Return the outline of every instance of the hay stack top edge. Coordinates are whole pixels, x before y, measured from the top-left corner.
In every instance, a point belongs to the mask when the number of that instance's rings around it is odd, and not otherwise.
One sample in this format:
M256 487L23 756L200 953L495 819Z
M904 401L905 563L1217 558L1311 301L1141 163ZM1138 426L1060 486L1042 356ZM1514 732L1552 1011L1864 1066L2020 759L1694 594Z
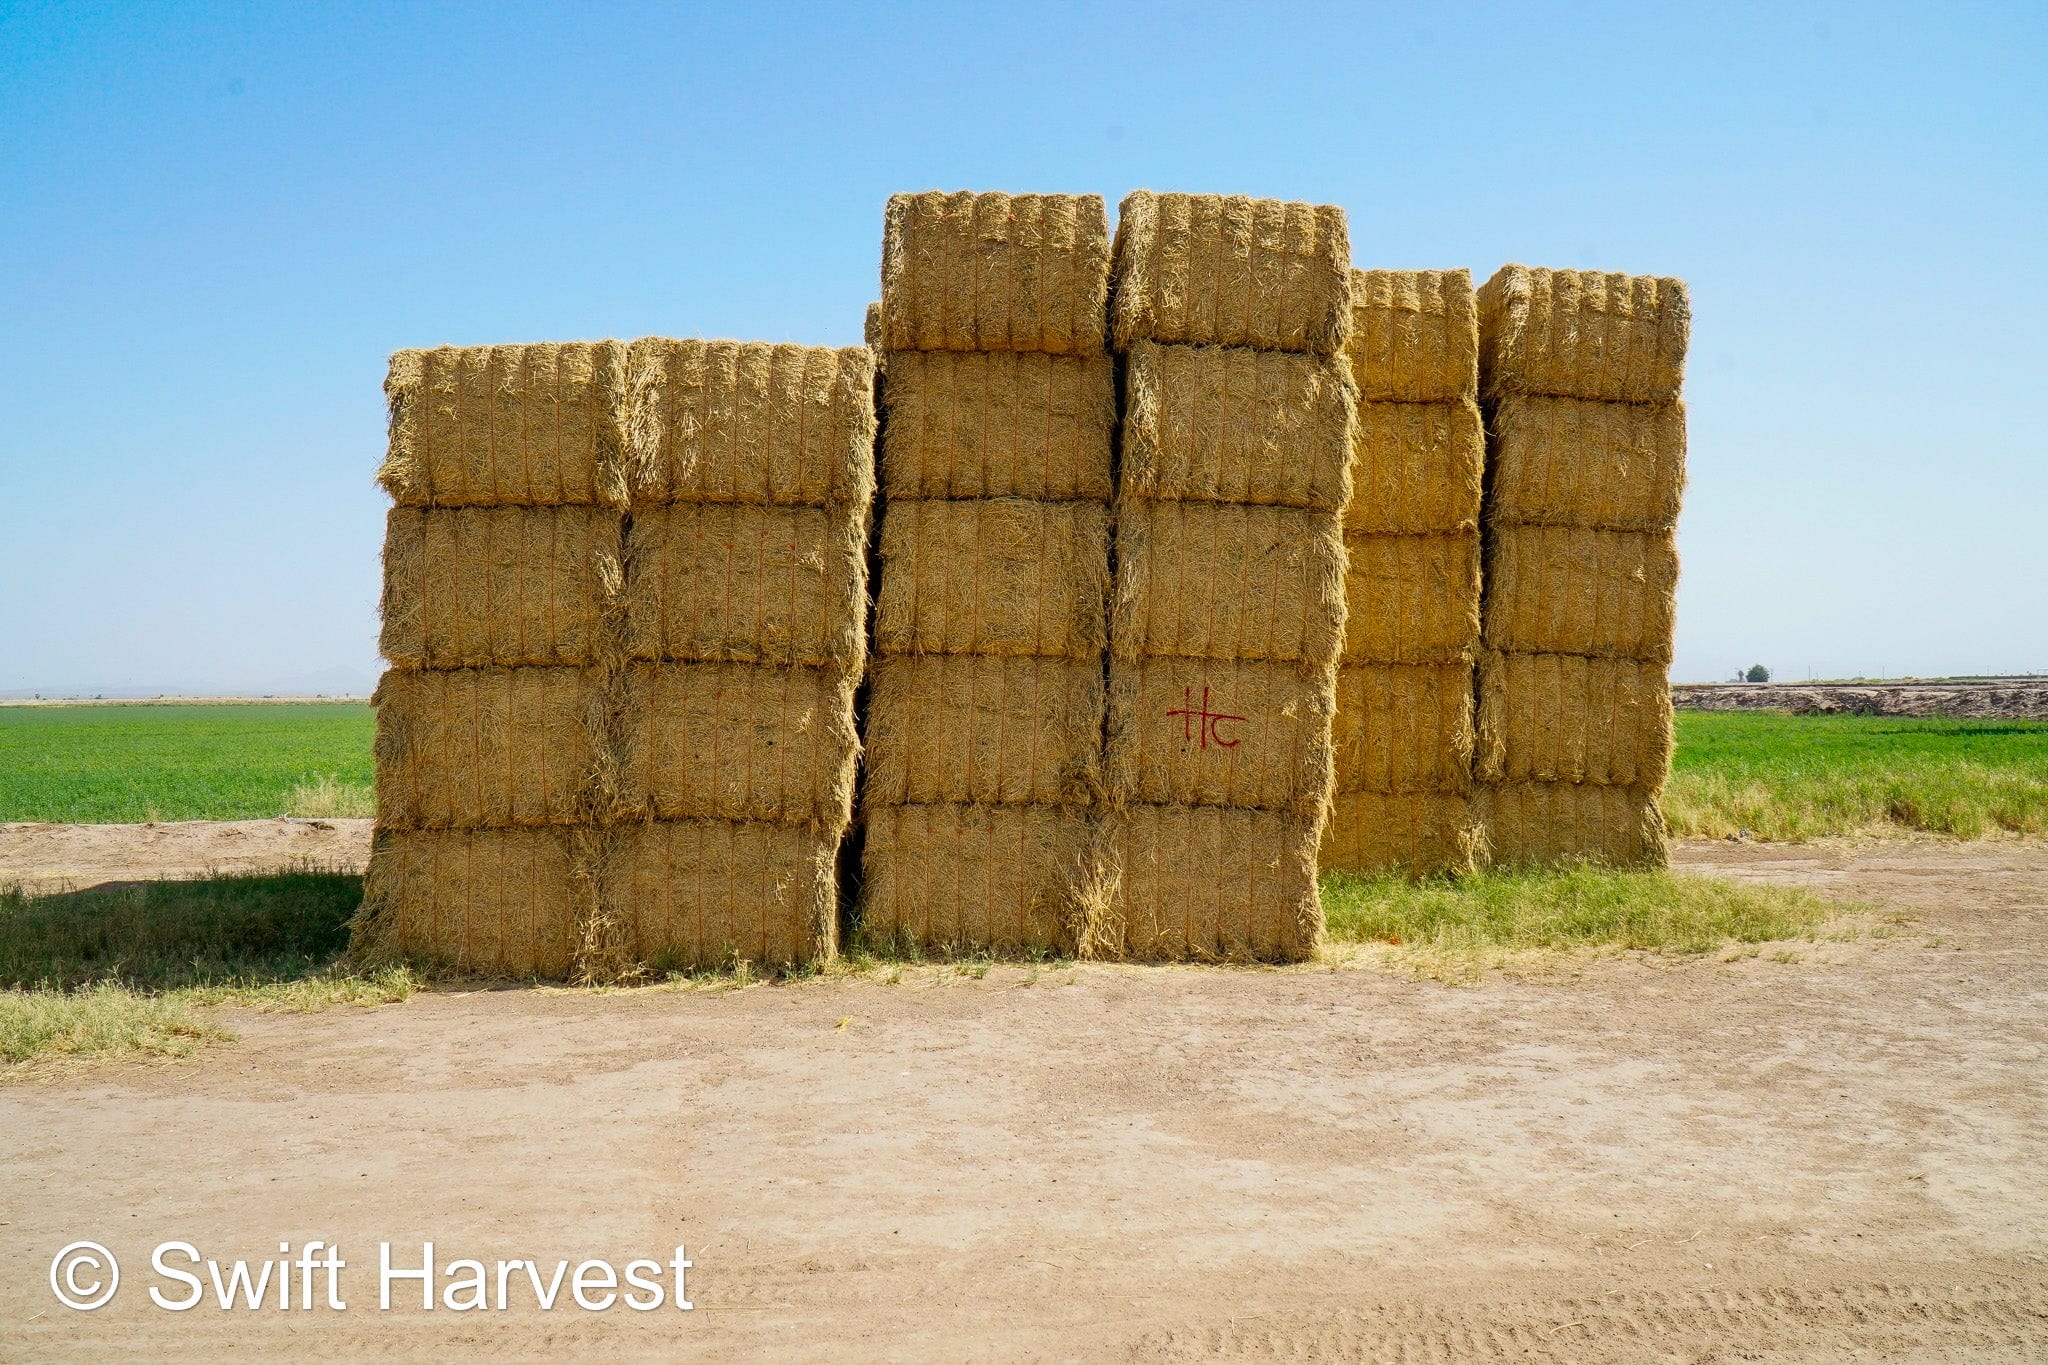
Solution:
M1502 267L1477 291L1483 392L1487 399L1523 394L1631 402L1662 402L1678 397L1682 385L1690 325L1689 291L1684 281L1671 277L1542 268L1512 264Z
M1443 402L1475 397L1479 384L1479 330L1476 297L1468 269L1438 270L1353 269L1351 273L1351 337L1346 350L1362 402Z

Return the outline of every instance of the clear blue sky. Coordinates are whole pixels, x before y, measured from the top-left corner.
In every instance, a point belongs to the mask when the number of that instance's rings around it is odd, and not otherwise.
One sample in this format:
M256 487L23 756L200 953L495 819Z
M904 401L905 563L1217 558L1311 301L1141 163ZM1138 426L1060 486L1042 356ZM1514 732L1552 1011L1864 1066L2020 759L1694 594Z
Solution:
M876 283L883 202L891 190L923 188L1239 191L1346 205L1358 264L1494 268L1504 261L1680 274L1694 289L1690 461L1676 678L1715 678L1758 659L1785 675L2048 670L2048 449L2040 409L2048 346L2040 320L2048 242L2048 7L1508 7L737 7L47 6L0 0L0 689L271 688L373 676L384 357L398 346L668 333L854 343Z

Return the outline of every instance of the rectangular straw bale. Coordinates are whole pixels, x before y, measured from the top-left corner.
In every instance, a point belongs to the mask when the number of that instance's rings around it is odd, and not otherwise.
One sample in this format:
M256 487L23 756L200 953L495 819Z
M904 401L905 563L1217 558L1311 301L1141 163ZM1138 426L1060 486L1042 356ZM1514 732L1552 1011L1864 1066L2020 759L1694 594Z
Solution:
M1512 394L1499 400L1493 416L1494 442L1487 519L1493 525L1537 524L1638 531L1670 531L1676 528L1685 481L1686 417L1682 402L1624 403Z
M621 426L625 362L624 343L606 341L402 350L392 356L385 386L389 416L389 447L377 478L398 504L406 507L624 506L626 498Z
M585 818L580 795L594 760L590 708L595 701L583 670L568 668L484 668L421 672L387 671L373 698L378 722L374 747L378 818L382 829L421 829L567 825Z
M1134 499L1120 505L1117 532L1117 568L1112 636L1115 658L1158 656L1319 662L1333 658L1343 638L1345 556L1336 516L1315 510L1198 502L1152 502Z
M1487 651L1481 657L1479 672L1479 777L1488 782L1535 780L1660 788L1668 773L1673 747L1673 714L1666 665L1625 659Z
M630 650L635 658L682 662L739 661L858 668L865 652L867 508L854 503L825 507L728 504L679 504L635 511L627 538L626 624Z
M685 820L623 826L602 888L606 910L627 927L637 958L655 972L728 967L739 961L774 970L825 961L837 952L837 833L778 823Z
M853 715L854 675L832 669L768 668L742 664L640 665L628 670L622 737L623 804L630 815L660 820L719 819L772 821L837 831L850 819L855 762L860 748Z
M1082 925L1101 896L1094 855L1096 828L1091 816L1068 806L953 804L868 805L861 910L861 936L873 946L961 951L1076 953Z
M1111 321L1114 349L1127 352L1139 341L1248 347L1336 356L1343 352L1351 327L1348 227L1342 208L1246 197L1134 191L1123 199L1113 247L1112 272L1115 282Z
M1232 806L1287 811L1319 817L1329 796L1332 779L1331 721L1334 708L1334 680L1330 668L1273 663L1162 658L1117 664L1110 674L1106 768L1109 785L1119 800L1155 804Z
M1120 491L1123 495L1342 510L1350 496L1353 400L1349 370L1342 358L1221 346L1160 345L1142 341L1133 344L1126 366Z
M1481 596L1479 536L1475 531L1433 536L1347 535L1346 611L1343 657L1348 661L1383 663L1420 663L1468 660L1479 641Z
M1412 665L1345 664L1339 669L1333 737L1335 752L1335 789L1339 792L1464 792L1470 787L1473 746L1472 668L1464 663Z
M1002 804L1091 804L1102 792L1102 728L1105 699L1103 670L1098 660L956 656L879 657L872 666L866 728L866 800L872 803L972 802Z
M1474 290L1468 270L1374 270L1352 270L1352 329L1347 354L1362 399L1414 403L1463 400L1477 396L1479 337Z
M644 338L630 345L627 427L631 493L636 504L727 502L791 505L870 504L873 494L874 391L875 361L867 347L828 348L771 343Z
M1472 530L1478 524L1486 459L1485 432L1478 404L1469 399L1422 403L1363 402L1358 405L1351 457L1352 494L1344 516L1345 530L1381 534L1436 534Z
M1478 290L1482 391L1488 400L1513 394L1539 394L1626 402L1662 402L1679 396L1691 321L1687 286L1675 278L1509 266L1504 266Z
M395 507L387 515L380 647L387 660L402 668L479 667L489 665L580 665L590 660L600 617L618 584L621 516L602 507L435 509Z
M875 646L880 654L940 653L1099 659L1104 646L1109 565L1109 510L1100 503L1059 503L1007 498L952 501L894 500L885 508L880 535L881 568Z
M1663 823L1653 794L1644 788L1571 783L1519 782L1476 788L1473 807L1484 827L1491 864L1500 867L1549 865L1576 860L1597 861L1624 868L1665 867L1668 856Z
M1674 540L1669 533L1637 533L1540 526L1509 526L1490 534L1486 568L1485 641L1492 648L1524 652L1608 655L1668 663L1671 657L1678 564Z
M1344 871L1364 875L1400 872L1412 876L1461 875L1474 869L1484 840L1467 795L1438 792L1384 792L1354 791L1336 795L1320 846L1319 866L1326 871Z
M1012 351L1084 356L1103 355L1109 274L1109 239L1105 204L1098 195L933 192L892 194L886 209L882 281L882 346L891 351Z
M380 829L374 836L353 950L370 957L422 959L467 972L518 978L562 979L570 973L577 943L579 906L572 869L573 831L549 828L415 831Z
M1136 805L1110 817L1108 835L1120 881L1116 905L1096 933L1106 955L1141 960L1299 961L1315 955L1324 922L1315 877L1322 818L1271 811L1206 807Z
M1117 418L1114 361L1108 356L1077 357L1028 352L899 351L891 357L883 398L885 421L879 455L879 475L885 496L892 498L1021 498L1108 501L1111 494L1111 455Z

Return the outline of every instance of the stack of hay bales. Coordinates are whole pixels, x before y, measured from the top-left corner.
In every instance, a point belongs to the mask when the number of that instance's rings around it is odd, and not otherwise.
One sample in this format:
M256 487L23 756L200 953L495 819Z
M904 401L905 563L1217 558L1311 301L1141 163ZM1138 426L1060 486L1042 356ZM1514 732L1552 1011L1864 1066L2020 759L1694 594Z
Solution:
M1325 866L1363 873L1402 870L1414 875L1467 871L1473 866L1478 834L1470 808L1473 740L1473 663L1480 630L1479 518L1485 450L1478 396L1478 328L1474 295L1468 271L1353 271L1350 365L1360 395L1351 467L1354 493L1345 516L1347 626L1337 699L1335 797L1320 856Z
M883 351L879 584L867 711L860 922L871 940L994 951L1077 951L1099 884L1094 853L1100 795L1112 447L1115 425L1114 367L1105 345L1109 247L1105 207L1098 196L921 193L893 196L887 209L881 303L870 311L869 336Z
M1666 849L1656 801L1669 768L1673 737L1668 679L1678 567L1674 534L1684 480L1685 414L1679 398L1689 327L1689 303L1684 283L1673 279L1507 266L1479 290L1482 383L1490 434L1484 639L1479 671L1477 770L1492 857L1506 865L1596 859L1623 866L1661 866Z
M1112 902L1090 935L1090 951L1139 958L1299 959L1313 953L1322 927L1315 862L1330 797L1335 676L1345 625L1342 516L1349 497L1354 388L1343 352L1351 324L1348 233L1341 209L1232 197L1137 192L1124 199L1114 250L1113 344L1125 357L1125 411L1119 479L1107 759L1112 859L1121 876Z

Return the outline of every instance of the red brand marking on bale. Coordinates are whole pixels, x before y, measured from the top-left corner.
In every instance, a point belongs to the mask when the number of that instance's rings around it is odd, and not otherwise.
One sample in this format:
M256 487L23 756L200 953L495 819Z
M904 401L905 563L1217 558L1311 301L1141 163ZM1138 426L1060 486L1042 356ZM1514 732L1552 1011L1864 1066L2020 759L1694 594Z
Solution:
M1213 712L1209 709L1211 698L1211 688L1205 684L1199 710L1195 708L1191 686L1184 688L1184 703L1182 708L1170 709L1164 713L1167 718L1179 717L1183 719L1184 740L1191 742L1196 741L1195 720L1201 720L1200 747L1206 750L1212 743L1221 748L1236 748L1242 739L1224 739L1220 727L1223 721L1247 722L1249 717L1227 713Z

